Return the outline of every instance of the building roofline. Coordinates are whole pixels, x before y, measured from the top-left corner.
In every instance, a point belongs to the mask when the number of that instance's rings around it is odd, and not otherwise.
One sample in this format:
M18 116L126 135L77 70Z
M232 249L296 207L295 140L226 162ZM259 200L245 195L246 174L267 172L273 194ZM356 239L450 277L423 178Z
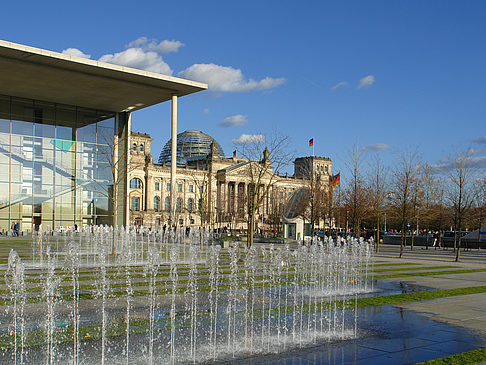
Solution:
M294 160L294 162L295 162L308 159L311 159L320 160L333 162L332 161L331 159L327 157L313 156L307 156L303 157L299 157Z
M207 89L207 84L170 76L73 56L1 40L0 39L0 94L72 105L113 112L132 111L170 100L173 95L183 96Z

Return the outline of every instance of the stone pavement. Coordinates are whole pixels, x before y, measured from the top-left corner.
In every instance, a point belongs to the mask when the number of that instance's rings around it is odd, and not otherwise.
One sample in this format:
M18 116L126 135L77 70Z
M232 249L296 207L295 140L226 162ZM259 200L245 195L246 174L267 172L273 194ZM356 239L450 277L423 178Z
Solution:
M319 364L412 364L468 351L486 346L486 293L459 296L382 306L364 308L360 309L359 320L360 335L357 339L324 344L309 348L296 350L281 354L263 356L242 360L227 361L227 363L255 365L260 364L293 364L298 365ZM455 263L455 253L451 250L416 247L412 252L407 246L403 258L399 258L399 246L382 245L379 253L375 254L376 270L375 276L401 273L408 275L387 280L427 287L431 289L451 289L478 286L486 286L486 272L481 272L424 276L408 276L413 273L422 273L426 271L451 271L467 269L486 269L486 251L476 251L461 252L461 262ZM439 268L443 266L452 266L452 268ZM405 265L392 265L401 263Z
M414 311L434 320L439 321L466 328L486 335L486 293L481 293L462 296L442 298L417 302L401 303L395 306ZM398 258L399 252L399 246L383 245L380 252L374 256L376 261L386 260L388 262L412 262L427 266L433 266L446 265L455 266L459 269L486 269L486 251L477 250L462 252L460 262L455 262L455 255L452 250L432 249L426 250L420 247L410 251L409 247L405 248L403 258ZM428 287L436 289L451 289L476 286L486 286L486 272L441 275L395 278L386 280L399 281Z
M375 253L376 260L385 260L389 262L414 262L424 264L432 264L443 265L445 264L456 265L460 267L478 267L486 268L486 250L476 250L478 249L467 251L461 250L460 258L460 262L456 263L455 261L455 254L452 249L442 249L430 247L426 250L425 247L416 246L412 251L408 246L404 248L404 253L402 258L399 258L400 247L397 245L388 245L380 244L379 253Z

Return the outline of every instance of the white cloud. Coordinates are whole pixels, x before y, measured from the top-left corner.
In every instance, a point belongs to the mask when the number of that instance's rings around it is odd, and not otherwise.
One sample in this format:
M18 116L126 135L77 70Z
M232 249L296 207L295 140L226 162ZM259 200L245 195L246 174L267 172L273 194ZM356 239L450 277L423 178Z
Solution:
M375 143L377 144L367 145L369 146L364 146L362 149L363 152L367 151L371 151L376 152L382 151L390 148L390 146L384 143Z
M248 122L247 117L241 114L231 116L224 119L220 124L220 126L225 127L235 127L244 125Z
M335 85L331 88L331 90L335 90L339 88L339 87L343 87L348 85L348 82L344 81L340 82Z
M369 75L365 77L361 79L360 79L357 89L368 87L375 83L375 78L373 75Z
M145 51L140 48L129 48L124 51L113 54L107 54L102 56L99 60L100 61L120 65L167 75L172 75L173 71L170 67L159 54L153 51Z
M455 169L456 169L459 163L459 158L443 158L436 164L431 165L436 173L449 173ZM479 169L486 168L486 156L470 156L466 162L465 166L470 168Z
M476 156L471 158L471 166L475 168L486 168L486 156Z
M62 54L83 58L89 59L91 56L91 55L83 53L83 52L76 48L68 48L64 50L63 49Z
M207 83L211 91L232 92L246 92L272 89L286 82L284 78L275 78L267 77L259 81L252 79L245 80L244 76L241 70L226 66L222 66L211 63L212 64L195 64L178 73L178 76L192 80Z
M472 142L480 144L486 144L486 136L481 136L483 137L479 137L471 139Z
M259 143L264 141L265 140L265 136L261 134L252 135L246 134L242 134L241 136L236 139L232 139L233 144L244 144Z
M176 40L166 40L160 41L143 36L135 40L128 43L125 50L116 53L103 55L98 59L100 61L134 68L167 75L172 75L173 71L163 58L162 54L173 52L177 52L185 44ZM207 83L211 91L216 92L246 92L272 89L284 83L285 78L278 78L266 77L260 80L246 79L240 69L236 69L229 66L223 66L212 64L195 64L178 73L178 76L193 80ZM65 54L79 57L90 58L90 56L75 48L69 48L62 51Z
M177 52L179 48L185 46L182 42L174 40L164 40L160 42L156 39L150 39L146 37L141 37L129 43L126 48L140 48L146 51L153 51L164 54L165 53Z

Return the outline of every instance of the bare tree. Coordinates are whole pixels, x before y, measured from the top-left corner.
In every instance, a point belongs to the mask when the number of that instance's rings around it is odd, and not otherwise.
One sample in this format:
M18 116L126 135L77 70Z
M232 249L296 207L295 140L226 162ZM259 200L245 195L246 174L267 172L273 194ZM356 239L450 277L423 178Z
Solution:
M471 154L468 152L457 152L455 158L450 158L449 161L452 168L449 174L449 185L448 198L453 211L455 220L454 233L454 239L455 247L457 247L455 261L459 261L461 248L463 222L473 203L474 197L474 182L472 158ZM458 232L460 237L457 239Z
M205 169L205 170L196 169L190 172L191 179L194 185L195 190L194 190L196 199L195 204L196 205L195 210L200 219L200 224L203 229L200 230L200 245L202 249L204 240L203 230L205 230L211 219L210 209L209 182L209 170Z
M359 148L357 144L354 144L349 154L349 160L346 162L349 170L349 179L347 185L347 187L344 192L344 201L351 220L353 231L353 235L358 238L360 234L361 221L368 212L369 208L369 192L365 184L362 168L362 164L363 150Z
M427 230L426 243L426 249L428 249L429 240L429 236L428 232L430 231L431 225L434 219L440 211L438 208L439 200L441 193L443 196L443 188L441 191L440 180L435 177L433 168L426 162L421 169L422 193L422 208L419 214Z
M278 190L274 188L270 194L269 204L269 208L268 221L272 227L276 235L280 230L282 219L287 201L286 195L284 196L283 192Z
M410 246L410 249L413 250L414 244L414 237L419 234L419 216L422 207L423 193L422 169L419 167L415 177L412 181L411 188L411 218L413 218L413 223L416 223L416 229L415 234L413 228L412 230Z
M379 252L380 232L381 217L384 209L384 205L387 194L387 169L385 168L379 155L375 154L372 160L370 179L369 185L372 199L372 214L374 218L376 231L375 238L375 246L376 252Z
M258 212L272 188L277 182L282 171L292 160L291 156L288 152L289 148L289 142L288 137L283 137L275 133L271 138L254 138L248 143L240 145L240 154L249 161L246 164L246 174L249 180L248 193L248 230L247 237L248 247L253 246L255 223ZM260 160L260 155L263 150L263 156Z
M419 158L416 152L401 152L392 180L392 197L399 220L401 231L400 257L403 257L403 250L406 244L406 231L407 221L409 217L413 192L413 185L416 181L418 173Z
M109 174L113 184L108 184L99 181L95 177L95 181L97 184L97 190L102 191L105 196L109 198L113 212L112 226L116 226L117 222L117 198L119 186L124 178L125 180L127 175L123 176L120 172L124 171L120 166L122 162L127 159L127 155L121 156L118 150L119 144L117 136L109 136L101 134L104 144L100 145L98 150L108 164Z
M103 143L98 146L98 151L103 158L107 163L108 175L110 176L112 184L107 184L106 181L101 181L94 177L94 181L99 191L108 198L111 207L113 211L112 220L113 227L117 226L117 218L120 187L126 182L130 172L142 166L146 161L142 162L131 159L129 155L128 147L121 142L121 138L116 135L107 135L100 132L100 137ZM114 230L112 244L112 255L116 255L115 231ZM127 162L127 167L121 166ZM126 203L123 200L122 204Z
M477 181L475 188L476 192L475 197L475 211L476 209L475 219L477 220L478 234L478 249L480 249L481 239L481 229L485 220L486 214L486 178L482 178Z
M305 231L305 221L308 220L311 226L311 232L314 232L316 223L319 223L320 219L326 220L328 209L327 203L329 202L328 196L332 193L330 189L329 181L326 176L325 180L313 169L313 159L309 158L306 158L301 166L302 176L305 182L305 192L301 201L300 214L303 219L304 229Z

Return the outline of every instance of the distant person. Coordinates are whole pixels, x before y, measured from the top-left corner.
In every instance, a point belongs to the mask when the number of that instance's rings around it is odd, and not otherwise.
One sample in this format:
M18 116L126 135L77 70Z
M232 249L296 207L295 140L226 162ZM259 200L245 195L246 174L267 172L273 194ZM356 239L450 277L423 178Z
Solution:
M15 237L15 223L12 223L11 229L12 233L12 236Z
M439 236L437 231L436 231L433 236L434 237L434 241L433 245L434 249L437 249L437 246L441 247L440 246L440 242L438 242L438 240Z
M20 224L18 220L15 224L15 234L18 238L20 229Z

